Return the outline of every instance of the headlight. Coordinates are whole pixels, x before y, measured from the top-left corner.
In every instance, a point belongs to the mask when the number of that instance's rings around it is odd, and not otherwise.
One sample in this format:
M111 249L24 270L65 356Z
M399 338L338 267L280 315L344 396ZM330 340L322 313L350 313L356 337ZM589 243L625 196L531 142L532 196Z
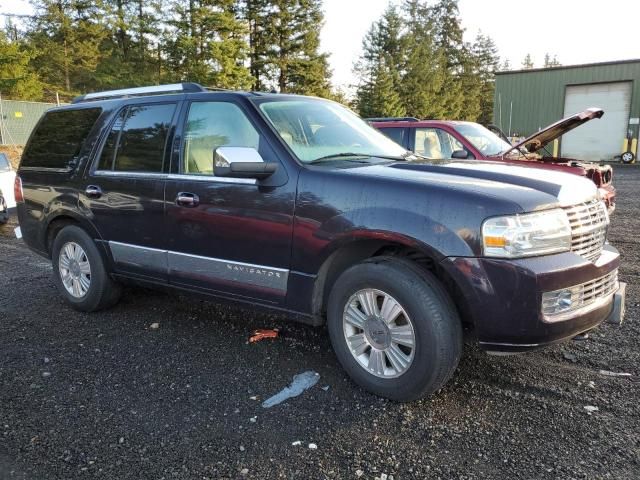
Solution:
M490 257L514 258L549 254L566 251L571 249L571 229L567 215L562 209L555 209L536 213L489 218L482 224L482 231L484 254Z

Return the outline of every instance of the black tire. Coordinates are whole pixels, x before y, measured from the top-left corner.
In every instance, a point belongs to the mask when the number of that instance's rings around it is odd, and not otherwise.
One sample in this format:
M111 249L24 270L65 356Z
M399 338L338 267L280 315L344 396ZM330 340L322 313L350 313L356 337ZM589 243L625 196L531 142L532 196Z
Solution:
M52 261L54 282L67 303L77 310L85 312L91 312L107 308L117 303L121 294L121 287L108 274L105 268L104 261L91 237L80 227L73 225L69 225L60 230L53 241L52 250ZM91 269L89 286L85 294L79 298L73 296L65 287L61 278L59 265L61 250L69 241L77 244L84 250Z
M407 260L393 257L377 257L350 268L339 277L332 288L328 302L328 327L334 351L344 369L357 384L374 394L401 402L415 400L439 390L454 373L462 353L462 327L456 308L448 294L436 277ZM348 346L343 328L343 313L350 298L357 292L367 288L379 290L391 295L404 309L412 321L415 338L415 347L413 360L405 372L394 378L382 378L371 373L355 359ZM386 363L391 365L387 356Z

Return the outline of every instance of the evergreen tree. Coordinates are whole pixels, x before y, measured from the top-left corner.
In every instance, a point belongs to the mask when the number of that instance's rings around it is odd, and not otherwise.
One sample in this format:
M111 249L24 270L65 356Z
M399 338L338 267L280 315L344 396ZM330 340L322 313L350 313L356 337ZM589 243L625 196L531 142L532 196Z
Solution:
M252 89L257 91L266 90L272 74L269 55L270 49L273 18L270 6L270 0L245 0L242 10L243 15L248 25L249 58L251 75L253 79Z
M528 53L527 53L522 63L523 70L524 69L533 69L534 67L534 63L532 58L530 54Z
M402 87L402 79L401 72L406 62L406 46L401 29L403 20L394 6L390 5L384 13L381 19L373 24L363 40L363 54L355 66L354 70L359 79L360 85L356 94L356 103L362 116L389 116L385 114L371 112L392 111L400 111L395 102L399 100ZM394 104L384 107L372 96L374 91L381 91L384 98L388 99ZM368 102L377 102L375 106L367 106ZM395 95L389 94L392 89Z
M393 75L389 66L390 60L381 56L372 68L371 79L359 87L357 95L357 105L360 115L364 117L395 117L407 115L399 94L394 84L394 80Z
M500 70L504 71L508 71L511 70L511 65L509 60L508 58L504 60L504 61L500 67Z
M6 34L0 30L0 92L5 100L9 98L23 100L38 100L42 97L43 87L37 76L30 68L29 63L33 54L23 43L18 41L16 36L14 41L10 41ZM17 30L10 29L14 32Z
M103 24L104 5L101 0L93 2L81 0L33 0L35 13L29 28L28 36L35 53L32 62L33 69L38 72L40 79L52 90L58 90L67 96L95 89L98 84L95 74L96 68L103 56L101 45L109 33Z
M157 43L160 35L162 4L162 0L115 0L105 6L105 22L109 31L109 37L103 42L101 49L105 56L98 66L96 76L104 88L116 88L134 85L142 85L160 82L158 49L153 47L153 43Z
M266 69L269 74L268 84L282 92L326 96L330 94L328 56L319 51L320 44L319 35L323 20L323 16L321 0L271 0L271 6L268 11L269 18L264 36L260 41L266 43Z
M406 50L402 72L401 91L403 103L407 114L419 118L440 118L446 115L447 111L446 99L442 95L447 77L447 65L443 50L436 45L433 25L428 7L421 0L408 0L403 7L404 16L407 29L402 44Z
M556 67L561 65L557 58L557 55L554 55L552 59L549 53L545 53L544 62L544 68L549 68Z
M485 125L492 122L495 86L495 72L499 70L500 58L498 54L498 50L493 40L487 36L480 33L479 32L472 47L473 58L477 67L477 71L479 87L479 102L480 112L476 120Z
M169 27L164 38L168 70L166 76L167 81L191 81L222 88L249 88L251 84L250 72L245 65L248 51L245 26L238 18L239 14L234 0L179 0L174 2L172 16L167 22Z

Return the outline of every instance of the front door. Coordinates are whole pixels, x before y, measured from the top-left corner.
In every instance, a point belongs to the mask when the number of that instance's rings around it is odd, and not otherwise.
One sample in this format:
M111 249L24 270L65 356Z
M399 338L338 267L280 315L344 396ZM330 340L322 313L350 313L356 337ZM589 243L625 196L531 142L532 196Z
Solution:
M169 150L171 126L177 109L177 103L130 104L118 112L95 163L86 176L81 201L91 210L93 222L101 236L100 240L111 253L116 271L120 273L167 281L167 259L163 224L164 220L164 184L169 161Z
M272 304L283 304L285 299L290 262L295 192L295 181L281 171L281 182L215 177L213 170L213 150L221 146L251 147L257 149L266 162L279 162L267 138L260 133L245 106L231 101L192 101L185 110L180 152L175 152L173 157L178 164L175 174L169 175L166 186L166 209L168 242L169 282L175 285Z

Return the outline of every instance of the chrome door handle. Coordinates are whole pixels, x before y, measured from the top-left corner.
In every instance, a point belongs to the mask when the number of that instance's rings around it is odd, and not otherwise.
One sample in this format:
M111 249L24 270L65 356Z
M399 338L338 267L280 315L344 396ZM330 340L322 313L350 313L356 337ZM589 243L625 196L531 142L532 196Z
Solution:
M100 187L95 185L90 185L86 187L85 194L89 197L95 198L99 198L102 194L102 191Z
M196 207L199 203L199 199L197 195L192 193L186 192L178 192L176 199L176 204L180 206L189 207Z

